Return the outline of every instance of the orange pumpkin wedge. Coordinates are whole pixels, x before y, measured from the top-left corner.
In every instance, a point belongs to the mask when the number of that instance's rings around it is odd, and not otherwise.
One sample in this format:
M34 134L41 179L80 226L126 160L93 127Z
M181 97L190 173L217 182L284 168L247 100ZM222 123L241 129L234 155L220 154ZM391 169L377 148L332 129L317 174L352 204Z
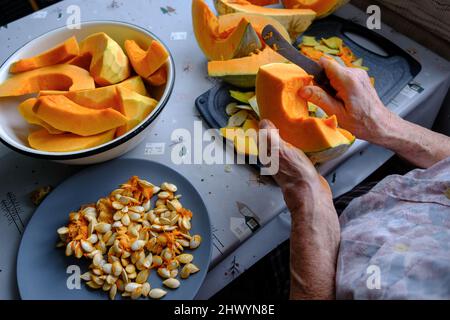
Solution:
M115 131L114 129L90 136L81 136L71 133L66 133L55 135L49 134L46 129L42 129L29 134L28 139L29 144L32 148L43 151L52 152L72 152L92 148L110 141L114 138Z
M19 112L28 123L42 126L43 127L47 130L49 134L60 134L64 132L62 131L57 129L48 124L37 117L33 110L34 107L38 99L34 98L30 98L22 102L18 107Z
M167 51L162 44L155 40L152 41L147 49L148 50L144 50L133 40L125 40L125 49L127 54L136 73L141 76L145 78L149 77L161 67L166 61L169 55Z
M101 86L104 86L118 83L128 78L130 74L130 68L128 59L124 52L119 44L105 33L103 31L89 36L80 42L80 56L89 55L92 57L89 69L97 84Z
M71 91L95 88L95 84L93 79L89 73L85 70L76 66L65 64L59 64L24 72L14 75L3 82L0 86L0 97L13 96L18 96L38 92L42 90L54 90Z
M128 122L127 118L119 112L111 108L101 109L98 110L87 108L77 104L66 97L61 95L40 96L37 103L33 109L37 117L59 130L74 133L78 135L85 136L95 135L124 125Z
M279 0L246 0L249 2L255 5L263 6L275 4L279 3Z
M164 85L167 81L167 66L165 65L159 68L159 69L146 79L149 84L153 86L159 86Z
M18 73L32 70L47 66L63 63L75 57L79 54L79 47L76 38L73 36L64 42L40 54L30 58L22 59L11 64L9 71L12 73Z
M354 142L354 136L342 129L338 128L336 116L332 116L326 119L311 117L309 115L307 101L299 97L298 92L303 86L310 84L312 77L307 74L303 69L293 64L280 64L276 63L263 66L259 70L256 81L256 93L261 119L270 119L278 129L282 138L303 151L308 154L313 154L321 163L324 159L320 157L320 152L326 151L333 148L344 146L344 148L339 148L339 154ZM329 152L326 155L328 160L334 154Z
M118 110L119 106L119 99L116 88L120 87L129 89L141 95L147 96L147 91L141 77L139 76L135 76L115 85L108 86L92 89L65 92L57 91L40 91L39 96L56 95L63 95L78 104L88 108L97 109L113 108Z

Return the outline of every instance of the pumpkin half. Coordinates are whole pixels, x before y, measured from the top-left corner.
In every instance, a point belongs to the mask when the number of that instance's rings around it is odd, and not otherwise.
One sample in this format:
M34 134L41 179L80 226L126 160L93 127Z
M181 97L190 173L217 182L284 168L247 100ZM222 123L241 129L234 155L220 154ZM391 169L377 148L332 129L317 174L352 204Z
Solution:
M250 22L245 16L241 18L235 28L224 34L220 32L219 23L218 19L203 0L193 0L192 5L192 16L194 33L196 37L198 44L204 53L208 60L227 60L236 57L241 57L246 56L257 49L262 48L262 43Z
M217 77L229 83L239 87L247 88L255 86L256 75L259 69L262 65L279 62L280 63L287 62L287 60L269 47L265 47L261 52L249 55L251 56L241 58L224 61L210 61L208 64L208 75L212 77Z
M308 9L288 9L264 7L257 5L255 5L245 0L214 0L215 6L220 15L224 15L237 12L249 14L259 15L272 18L278 21L280 24L284 26L289 33L292 39L298 38L296 37L305 31L309 27L316 16L315 11Z
M317 18L321 18L325 17L329 15L341 7L349 2L349 0L282 0L284 7L290 9L310 9L316 12Z
M337 120L334 115L326 119L311 117L309 115L307 101L299 97L298 92L302 87L311 83L312 77L301 68L293 64L282 64L276 63L262 66L257 74L256 85L256 95L261 118L271 120L278 129L282 138L296 147L302 150L316 162L323 162L346 151L355 139L352 134L338 127Z

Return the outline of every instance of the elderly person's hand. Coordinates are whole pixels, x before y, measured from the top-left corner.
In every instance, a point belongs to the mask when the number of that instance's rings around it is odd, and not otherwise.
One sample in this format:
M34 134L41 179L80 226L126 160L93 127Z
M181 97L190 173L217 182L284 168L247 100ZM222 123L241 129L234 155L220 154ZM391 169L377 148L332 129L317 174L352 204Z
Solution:
M338 219L333 203L330 189L326 181L319 174L311 162L303 152L282 140L273 124L267 120L262 120L259 128L267 130L267 146L272 147L269 151L273 158L274 154L278 154L279 162L279 169L274 178L281 188L292 218L291 243L291 299L332 299L335 293L334 284L335 267L340 237L340 231Z
M357 137L364 140L375 143L385 135L385 130L390 127L391 122L397 120L397 116L383 105L371 83L370 79L366 71L356 68L351 68L343 67L333 59L329 58L322 58L319 63L323 66L332 86L337 90L337 99L329 95L322 89L316 86L305 86L299 93L301 97L319 106L329 115L336 115L340 126L346 129L352 133Z

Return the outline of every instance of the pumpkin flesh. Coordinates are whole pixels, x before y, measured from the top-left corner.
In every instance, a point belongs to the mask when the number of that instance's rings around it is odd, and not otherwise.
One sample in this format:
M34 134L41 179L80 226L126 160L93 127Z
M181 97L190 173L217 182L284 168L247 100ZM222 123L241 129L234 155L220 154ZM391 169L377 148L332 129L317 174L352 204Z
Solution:
M57 129L48 124L40 119L35 113L33 109L38 99L34 98L30 98L22 102L18 107L18 109L20 113L28 123L42 126L43 127L47 130L49 134L60 134L64 132L62 131Z
M89 72L79 67L67 64L60 64L58 65L50 66L24 72L14 75L3 82L0 86L0 97L13 96L18 96L32 93L36 93L42 90L54 90L71 91L95 88L95 83Z
M282 0L284 7L288 9L311 9L317 13L317 18L321 18L325 17L329 15L341 7L349 2L349 0Z
M143 50L134 40L125 40L125 49L133 67L137 74L145 78L149 77L151 75L164 65L169 55L164 46L157 41L153 40L150 44L147 50Z
M270 119L278 129L282 138L293 145L307 153L316 153L343 145L348 146L354 141L354 136L342 129L338 128L337 124L337 120L334 115L326 119L311 117L309 116L307 100L301 99L297 92L304 86L310 84L312 79L304 70L293 64L269 64L261 67L258 73L256 81L256 93L261 119Z
M215 15L203 0L193 0L192 5L192 16L194 33L198 44L208 60L226 60L238 57L246 56L257 49L262 49L262 44L257 34L249 21L245 16L241 18L233 29L225 33L220 33L219 21Z
M73 36L64 42L38 55L28 58L17 61L11 64L9 71L12 73L18 73L32 70L47 66L63 63L75 57L79 54L79 47L76 38Z

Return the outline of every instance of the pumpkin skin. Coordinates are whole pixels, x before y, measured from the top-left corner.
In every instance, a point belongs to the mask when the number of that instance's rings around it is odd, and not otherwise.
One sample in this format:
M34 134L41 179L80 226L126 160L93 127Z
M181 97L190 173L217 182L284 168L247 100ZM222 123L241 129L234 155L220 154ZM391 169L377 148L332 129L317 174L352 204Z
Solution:
M50 66L24 72L14 75L3 82L0 86L0 97L13 96L18 96L32 93L36 93L42 90L54 90L71 91L95 88L95 83L89 72L79 67L67 64L60 64L58 65Z
M30 98L22 102L18 107L18 109L20 113L28 123L42 126L43 127L47 130L49 134L60 134L64 132L62 131L57 129L48 124L40 119L35 113L33 109L38 99L34 98Z
M92 57L89 69L96 83L101 86L104 86L118 83L126 79L130 76L130 67L128 59L124 52L118 43L111 38L104 32L100 32L91 35L84 39L80 44L80 56L88 55Z
M87 108L77 104L66 97L62 95L39 96L37 103L33 109L37 117L59 130L74 133L81 136L86 136L95 135L127 124L127 118L119 112L111 108L101 109L95 109Z
M279 62L280 63L287 62L287 60L270 48L268 47L256 54L253 54L247 57L223 61L212 61L208 63L208 75L212 77L217 77L229 83L239 87L246 88L254 87L255 85L256 75L259 69L262 65Z
M147 50L143 50L134 40L125 40L125 49L127 54L136 73L141 76L145 78L149 77L151 75L164 65L169 55L165 48L157 41L153 40Z
M279 130L280 136L286 141L308 154L314 155L318 163L324 161L325 157L321 158L320 152L339 147L339 154L353 143L354 139L353 135L343 129L337 128L337 120L334 115L326 119L309 117L307 101L299 97L298 92L302 87L311 83L312 77L307 74L303 69L293 64L270 64L261 67L258 73L256 81L256 95L261 119L270 119ZM327 160L336 155L332 152L328 151Z
M235 28L226 33L220 33L219 21L215 15L203 0L192 0L192 16L194 33L198 44L208 60L226 60L238 57L243 57L248 55L256 50L262 48L262 43L256 32L247 18L243 16L238 22Z
M282 0L283 6L289 9L310 9L316 12L318 18L323 18L331 14L338 9L349 2L349 0Z
M62 43L38 55L28 58L17 61L13 63L10 67L9 71L12 73L18 73L32 70L47 66L63 63L79 55L79 49L78 42L74 36Z
M42 129L29 134L28 139L29 144L32 148L43 151L52 152L70 152L82 150L94 147L110 141L114 138L115 131L114 129L95 135L83 137L72 133L64 133L56 135L49 134L46 129Z
M214 0L215 7L220 15L224 15L237 12L248 14L260 15L272 18L276 20L285 27L292 39L295 39L309 27L316 16L315 11L308 9L294 9L272 8L255 5L245 0Z
M145 119L153 110L157 106L158 101L149 97L141 95L135 92L123 87L118 87L117 90L119 98L119 110L127 119L127 124L118 128L117 127L116 136L122 135L132 129Z
M147 91L141 77L139 76L135 76L115 85L108 86L92 89L73 91L42 91L39 93L39 97L50 95L62 95L76 103L85 107L95 109L100 109L113 108L118 110L119 104L119 99L116 88L122 87L134 91L141 95L147 96Z

